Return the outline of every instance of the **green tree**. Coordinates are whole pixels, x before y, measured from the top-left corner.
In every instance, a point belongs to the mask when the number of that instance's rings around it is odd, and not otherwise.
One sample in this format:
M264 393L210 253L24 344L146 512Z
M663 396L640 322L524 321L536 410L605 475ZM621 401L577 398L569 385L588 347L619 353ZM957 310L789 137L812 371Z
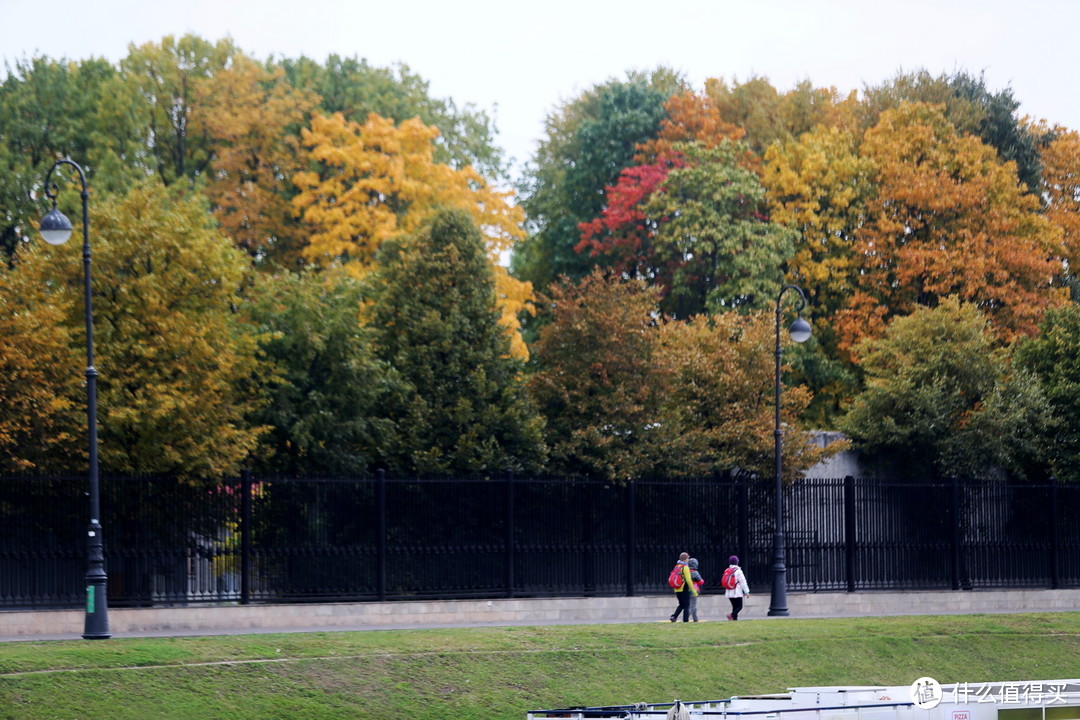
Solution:
M132 169L144 139L134 129L131 114L116 111L131 97L116 92L117 71L104 60L92 59L76 63L38 57L15 63L0 86L0 169L5 180L0 185L0 247L5 259L10 258L18 245L32 235L40 216L41 183L53 162L61 156L79 158L96 192L126 187L134 173ZM139 146L131 140L139 135Z
M1019 344L1016 350L1016 361L1019 366L1035 374L1052 410L1055 422L1051 432L1044 439L1044 460L1055 477L1069 482L1080 480L1080 306L1071 304L1047 312L1040 327L1040 334Z
M370 327L375 355L395 370L408 386L405 399L390 415L397 423L397 440L392 445L387 469L421 473L465 473L539 469L543 462L542 423L529 404L522 382L523 363L510 356L510 341L500 324L493 271L480 233L467 211L446 209L436 214L412 236L386 243L380 251L371 281L372 299L366 324Z
M568 280L552 286L545 305L553 320L541 330L533 355L534 371L528 379L529 390L546 422L551 471L623 480L651 473L657 465L659 436L656 425L659 396L652 355L653 339L657 329L659 291L638 280L625 281L598 268L576 284Z
M384 449L392 436L392 424L382 409L400 401L401 388L392 371L372 357L369 332L358 323L363 294L360 282L343 273L316 273L312 271L259 276L249 295L244 315L255 325L266 369L262 373L268 403L254 413L251 424L271 428L252 460L252 468L263 475L353 475L367 472L383 462Z
M712 312L767 307L780 277L780 270L794 254L795 231L768 221L764 190L757 175L739 165L738 160L744 150L740 144L727 141L710 149L694 144L674 146L686 157L686 166L673 168L643 207L644 213L658 224L653 241L662 265L674 261L678 265L662 309L682 319L707 311Z
M912 315L894 319L881 339L864 341L857 347L868 383L839 425L861 450L887 460L903 460L905 467L939 477L988 478L997 470L1023 471L1021 461L1029 447L1037 443L1051 421L1049 406L1032 373L1012 368L1004 350L997 346L988 322L974 305L949 297L934 309L918 307Z
M142 98L148 111L146 146L150 168L164 184L171 184L182 179L194 181L206 176L214 157L214 142L204 120L209 109L199 105L197 98L201 86L228 66L238 53L230 39L213 43L194 35L188 34L178 39L168 35L159 43L147 43L141 46L131 46L128 55L119 62L125 83Z
M576 280L584 277L596 262L587 254L574 250L581 238L579 224L600 216L604 206L605 188L615 184L622 170L632 164L639 143L655 137L666 114L665 101L682 88L682 80L670 70L661 68L650 74L631 73L625 81L613 80L593 88L549 114L546 123L547 138L541 142L535 160L527 169L522 188L522 203L533 231L529 239L515 251L512 266L516 275L542 290L562 274Z

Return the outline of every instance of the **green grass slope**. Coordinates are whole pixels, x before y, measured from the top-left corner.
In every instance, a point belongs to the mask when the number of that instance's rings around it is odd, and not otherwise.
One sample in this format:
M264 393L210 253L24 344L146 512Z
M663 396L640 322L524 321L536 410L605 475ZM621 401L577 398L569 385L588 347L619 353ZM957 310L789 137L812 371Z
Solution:
M723 698L732 695L779 691L791 686L865 684L905 685L924 675L945 683L1080 678L1080 613L1042 614L831 619L524 627L47 642L14 642L0 645L0 718L6 719L209 720L323 719L376 720L523 720L526 710L555 707Z

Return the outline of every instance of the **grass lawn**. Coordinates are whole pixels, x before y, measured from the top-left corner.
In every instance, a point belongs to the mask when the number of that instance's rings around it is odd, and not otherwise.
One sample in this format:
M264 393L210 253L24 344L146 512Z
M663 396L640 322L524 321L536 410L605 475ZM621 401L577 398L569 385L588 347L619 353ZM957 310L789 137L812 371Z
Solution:
M791 686L865 684L905 685L927 675L946 683L1080 678L1080 613L1037 614L770 620L766 621L518 627L4 643L0 645L0 719L123 720L170 718L181 720L346 719L523 720L526 710L554 707L709 699L782 690Z

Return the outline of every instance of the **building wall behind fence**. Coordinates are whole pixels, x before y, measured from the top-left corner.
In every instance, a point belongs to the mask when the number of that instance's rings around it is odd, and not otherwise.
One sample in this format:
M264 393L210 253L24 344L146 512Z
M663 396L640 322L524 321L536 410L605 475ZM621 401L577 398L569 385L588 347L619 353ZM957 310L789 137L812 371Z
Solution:
M171 479L102 478L102 505L110 604L130 607L213 602L316 601L563 596L627 596L670 592L664 581L680 551L700 558L707 591L716 591L729 554L739 554L751 585L763 591L770 586L775 484L750 478L636 481L623 485L576 479L513 478L400 479L380 477L338 480L241 478L217 484L181 483ZM1034 486L808 478L786 489L784 509L789 588L794 591L910 590L928 588L1080 587L1080 488L1066 485ZM0 608L78 607L84 598L86 478L1 476L0 485Z

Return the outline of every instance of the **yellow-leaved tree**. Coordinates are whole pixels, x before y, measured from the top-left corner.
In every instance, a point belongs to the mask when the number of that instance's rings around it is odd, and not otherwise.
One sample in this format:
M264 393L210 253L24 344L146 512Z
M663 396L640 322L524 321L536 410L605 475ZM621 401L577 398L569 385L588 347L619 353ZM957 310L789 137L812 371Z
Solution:
M262 403L252 381L260 373L255 336L235 312L249 261L213 227L204 198L181 187L167 188L150 179L123 195L92 203L92 290L96 368L100 372L98 414L101 467L105 473L170 475L183 479L217 479L237 474L266 429L252 426L245 418ZM71 472L85 464L85 391L80 380L85 369L85 349L82 255L78 247L79 227L71 243L51 247L36 239L20 250L14 267L0 272L0 368L5 377L0 383L0 468Z
M512 354L524 358L528 353L519 331L518 313L531 308L532 284L513 279L497 260L524 237L522 210L509 202L509 193L493 189L471 166L458 169L434 160L437 130L414 118L398 124L373 112L363 124L346 120L340 113L329 116L313 115L310 128L302 130L302 143L319 169L300 172L292 178L299 191L291 202L308 229L308 241L300 253L308 263L327 268L341 268L359 278L371 271L378 248L389 238L416 230L441 207L466 210L483 233L488 256L494 267L502 324L511 338Z
M867 200L872 194L873 162L857 153L857 138L851 133L834 127L818 126L791 143L771 145L766 152L762 182L766 187L772 221L798 229L801 237L790 265L790 277L812 294L810 307L817 317L828 318L841 307L854 288L857 265L854 259L854 234L864 220Z
M33 270L48 263L39 257L52 248L40 242L22 245L12 267L0 262L0 408L0 471L36 470L42 472L56 472L86 464L86 444L85 391L81 388L86 356L80 353L80 345L85 345L85 335L64 320L81 309L76 294L66 298L60 283L47 281Z

